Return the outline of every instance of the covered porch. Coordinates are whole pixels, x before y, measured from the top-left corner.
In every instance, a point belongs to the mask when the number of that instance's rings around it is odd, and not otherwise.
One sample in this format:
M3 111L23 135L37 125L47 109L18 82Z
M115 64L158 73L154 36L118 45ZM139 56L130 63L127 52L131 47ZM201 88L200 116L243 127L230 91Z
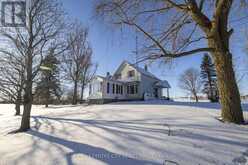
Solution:
M167 83L169 82L165 80L163 81L159 81L154 84L154 94L155 98L159 98L164 99L162 98L169 100L170 98L170 89L171 87L169 83ZM159 91L161 91L161 94L159 94Z

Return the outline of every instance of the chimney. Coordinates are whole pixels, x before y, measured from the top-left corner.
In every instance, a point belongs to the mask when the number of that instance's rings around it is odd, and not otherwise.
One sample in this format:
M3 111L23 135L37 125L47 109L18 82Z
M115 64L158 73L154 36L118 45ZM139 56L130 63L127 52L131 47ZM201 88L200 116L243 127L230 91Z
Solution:
M107 72L106 75L107 78L110 77L110 72Z
M145 71L148 71L148 67L146 63L144 67Z

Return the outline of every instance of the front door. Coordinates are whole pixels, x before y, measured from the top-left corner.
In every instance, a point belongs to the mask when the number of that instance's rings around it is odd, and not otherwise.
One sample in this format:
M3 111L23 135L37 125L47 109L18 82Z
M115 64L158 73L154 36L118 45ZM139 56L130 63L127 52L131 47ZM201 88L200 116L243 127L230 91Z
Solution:
M154 88L154 97L157 98L158 98L158 88Z

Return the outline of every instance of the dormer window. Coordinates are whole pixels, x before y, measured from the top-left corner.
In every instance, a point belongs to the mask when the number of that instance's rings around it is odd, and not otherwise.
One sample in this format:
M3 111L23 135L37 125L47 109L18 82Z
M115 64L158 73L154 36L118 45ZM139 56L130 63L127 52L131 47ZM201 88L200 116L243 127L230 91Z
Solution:
M116 79L121 79L122 75L121 77L121 74L117 74L116 77Z
M135 76L135 72L136 71L132 70L128 72L128 77L134 77Z

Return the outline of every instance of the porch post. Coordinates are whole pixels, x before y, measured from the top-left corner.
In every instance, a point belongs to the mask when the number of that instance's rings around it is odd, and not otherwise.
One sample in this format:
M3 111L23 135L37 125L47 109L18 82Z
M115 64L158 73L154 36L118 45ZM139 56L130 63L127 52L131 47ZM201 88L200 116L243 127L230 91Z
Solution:
M167 96L168 100L170 97L169 92L169 88L167 88Z

